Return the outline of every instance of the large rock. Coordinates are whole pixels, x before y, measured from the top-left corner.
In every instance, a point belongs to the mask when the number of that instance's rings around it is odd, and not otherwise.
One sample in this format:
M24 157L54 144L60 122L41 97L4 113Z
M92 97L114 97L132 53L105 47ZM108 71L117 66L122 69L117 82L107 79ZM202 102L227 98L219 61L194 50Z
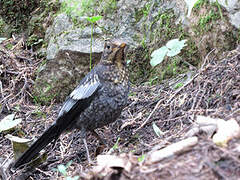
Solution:
M230 21L231 24L237 28L240 29L240 1L238 0L218 0L217 2L226 9L228 13L227 16L229 17ZM216 0L211 0L211 2L216 2Z

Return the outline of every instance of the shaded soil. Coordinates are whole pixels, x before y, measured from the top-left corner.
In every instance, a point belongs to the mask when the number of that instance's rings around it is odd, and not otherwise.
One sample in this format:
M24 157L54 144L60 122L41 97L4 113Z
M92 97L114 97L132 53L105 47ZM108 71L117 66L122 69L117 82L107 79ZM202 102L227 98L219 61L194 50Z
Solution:
M124 110L120 118L113 124L98 130L99 135L107 140L108 147L102 146L95 137L90 133L87 140L91 156L94 161L98 154L107 154L120 137L117 147L110 153L118 156L125 155L128 160L140 157L144 154L149 154L156 149L160 149L183 139L186 132L191 129L197 115L201 115L228 120L232 118L240 122L240 48L236 50L226 53L225 59L219 60L212 58L210 52L198 72L193 72L182 75L174 79L167 80L161 84L152 86L146 85L136 86L132 85L128 106ZM70 160L72 163L68 169L69 176L77 175L84 179L208 179L238 179L240 175L240 139L234 139L229 142L227 147L220 147L214 144L211 139L204 134L198 134L199 140L197 144L187 151L173 156L153 164L149 164L145 161L136 160L132 162L133 166L130 171L120 167L112 168L112 171L103 170L100 174L95 172L96 161L91 165L87 163L85 149L77 130L61 136L53 148L51 144L45 149L48 153L48 160L36 168L25 169L10 173L10 179L63 179L62 175L55 170L59 164L67 164ZM50 124L54 121L61 106L53 101L50 106L44 106L35 103L31 92L36 74L37 66L43 61L29 50L25 50L22 45L18 43L21 39L14 40L10 39L7 43L15 44L13 49L6 49L6 41L0 47L0 75L1 79L0 94L0 120L10 113L16 113L16 117L23 118L22 123L12 130L0 134L0 161L5 163L13 158L13 152L11 142L4 135L9 134L28 138L39 137ZM164 132L161 138L157 136L152 127L153 122ZM175 88L181 82L185 84L181 87Z

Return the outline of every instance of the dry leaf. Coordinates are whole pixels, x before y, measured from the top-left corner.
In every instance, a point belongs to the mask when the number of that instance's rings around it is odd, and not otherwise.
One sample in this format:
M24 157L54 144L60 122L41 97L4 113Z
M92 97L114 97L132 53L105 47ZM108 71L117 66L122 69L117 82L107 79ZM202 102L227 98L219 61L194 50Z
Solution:
M240 129L239 125L236 120L232 119L227 121L221 120L223 119L218 119L217 124L218 129L217 132L213 137L213 142L218 145L221 146L227 146L228 141L234 138L239 138L240 136Z

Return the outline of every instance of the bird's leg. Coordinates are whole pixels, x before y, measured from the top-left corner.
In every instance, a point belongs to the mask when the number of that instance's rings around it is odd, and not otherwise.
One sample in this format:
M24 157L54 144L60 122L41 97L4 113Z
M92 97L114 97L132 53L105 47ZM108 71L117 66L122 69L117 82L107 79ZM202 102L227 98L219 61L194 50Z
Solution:
M94 136L100 141L100 143L106 146L107 146L106 140L101 138L98 133L94 130L91 131Z
M81 130L81 134L80 135L83 140L83 141L87 155L88 163L91 164L92 164L92 160L91 160L88 148L86 140L86 129L82 127Z
M88 162L90 164L92 164L92 161L90 157L89 151L87 145L86 138L83 138L84 145L86 150Z

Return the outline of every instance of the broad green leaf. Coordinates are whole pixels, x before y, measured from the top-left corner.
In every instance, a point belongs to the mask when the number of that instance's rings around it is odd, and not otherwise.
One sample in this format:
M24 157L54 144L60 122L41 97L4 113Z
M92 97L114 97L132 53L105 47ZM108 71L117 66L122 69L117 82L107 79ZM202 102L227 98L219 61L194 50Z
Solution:
M93 23L101 19L103 17L101 16L94 16L92 17L86 17L89 22Z
M150 62L151 66L153 66L153 67L159 64L163 61L166 54L167 54L168 50L166 46L164 46L154 51L153 52L151 55L152 58Z
M191 12L194 6L198 1L199 0L185 0L186 3L188 8L188 12L187 17L189 18L191 14Z
M154 123L152 124L153 128L153 129L157 136L160 137L165 134L164 133L164 132L161 131L158 126Z
M65 176L67 176L67 174L66 167L62 164L61 164L57 166L59 172Z
M0 132L5 131L11 129L16 126L20 123L21 123L22 119L17 119L13 120L15 115L16 114L11 114L5 117L5 118L0 121Z
M166 45L166 46L168 49L167 56L171 57L176 55L180 53L182 48L187 45L184 43L188 40L183 40L179 41L178 39L174 39L169 41L168 42Z

